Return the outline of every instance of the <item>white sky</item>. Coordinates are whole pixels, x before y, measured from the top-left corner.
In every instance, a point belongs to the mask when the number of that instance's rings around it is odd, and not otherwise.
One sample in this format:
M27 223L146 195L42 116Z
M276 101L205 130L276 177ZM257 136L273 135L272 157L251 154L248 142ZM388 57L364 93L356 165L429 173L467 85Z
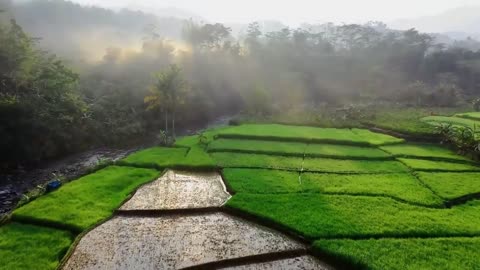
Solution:
M437 14L452 8L467 6L480 5L480 0L72 0L79 3L99 5L105 7L127 7L153 11L158 8L174 7L194 13L211 21L226 22L234 23L239 22L243 23L258 20L278 20L288 24L295 25L302 22L323 22L330 21L339 23L343 22L347 23L362 22L373 20L379 20L387 22L403 18L413 18Z

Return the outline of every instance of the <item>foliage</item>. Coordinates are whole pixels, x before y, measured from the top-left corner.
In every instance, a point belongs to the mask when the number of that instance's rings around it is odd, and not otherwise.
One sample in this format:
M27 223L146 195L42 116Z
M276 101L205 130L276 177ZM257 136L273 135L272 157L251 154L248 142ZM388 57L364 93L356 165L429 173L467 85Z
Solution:
M221 115L232 115L242 111L249 113L253 118L278 122L312 124L333 127L358 127L370 117L369 106L380 103L390 107L395 103L401 105L450 106L478 98L478 64L480 53L464 48L439 48L431 36L412 29L404 31L391 30L381 23L336 25L330 24L305 25L298 29L290 29L282 25L253 23L248 26L244 35L234 36L230 28L219 23L199 24L172 18L158 18L153 15L125 10L119 12L62 1L30 1L26 3L8 3L8 16L0 15L2 22L11 15L33 36L42 38L42 47L65 57L78 73L72 72L65 63L38 49L35 41L13 25L0 25L0 39L4 45L0 50L0 78L2 90L8 89L8 95L1 97L0 109L2 124L2 152L15 153L3 158L10 163L31 160L43 160L94 146L139 144L146 137L154 137L161 128L171 133L174 119L176 128L189 129ZM170 65L182 66L181 81L188 82L188 93L169 100L156 91L148 93L148 86L160 86L158 80L152 82L151 73L170 73ZM410 124L384 118L379 125L431 135L431 130L420 123ZM134 50L129 44L138 44L139 36L146 36ZM328 107L329 112L317 111L322 106ZM182 25L184 25L184 39L180 40ZM156 104L155 109L147 110L148 105ZM25 95L11 95L17 90Z
M205 148L208 144L209 140L207 136L206 136L203 132L198 134L198 144L201 146Z
M336 121L344 121L348 120L357 122L361 122L363 118L367 118L369 117L368 112L365 107L360 106L356 106L351 104L350 105L339 108L335 110L335 112L334 117L337 118Z
M295 110L277 110L268 115L260 115L242 114L233 120L237 123L233 126L243 124L272 124L272 123L288 125L294 125L313 126L327 128L348 128L357 127L361 128L363 126L357 120L344 118L343 115L339 115L337 110L333 107L321 106L311 108L299 108Z
M13 214L13 220L22 221L32 221L48 223L49 222L62 224L70 228L74 228L78 231L82 231L111 216L114 210L118 208L125 199L139 186L156 178L160 173L155 170L125 167L110 166L95 173L88 175L64 185L59 189L35 200L22 207L15 210Z
M457 106L459 102L463 101L462 92L463 92L457 85L449 83L439 83L436 87L433 94L431 94L430 99L430 105L437 106L452 107Z
M480 112L471 112L467 113L463 113L457 114L455 116L469 119L476 120L480 120Z
M61 259L73 241L73 235L68 232L49 228L17 223L10 223L0 227L0 261L3 269L19 269L57 269Z
M168 146L169 140L167 135L165 131L161 130L158 134L157 136L157 140L159 141L161 146Z
M253 115L263 116L267 115L271 113L272 107L271 109L272 98L269 91L263 87L256 84L253 88L245 93L243 99L246 106L246 110L248 114Z
M430 188L437 194L442 197L449 200L458 198L467 195L473 194L480 193L480 180L479 182L480 173L417 173L418 177Z
M433 37L412 29L405 31L390 30L380 23L336 25L332 24L310 25L294 30L281 26L269 33L256 22L248 27L245 39L233 37L229 28L221 24L188 24L185 30L186 44L166 40L164 22L173 22L177 28L182 21L163 20L138 12L123 11L118 13L96 8L86 8L62 1L32 1L19 7L12 6L14 16L21 17L33 35L44 38L42 45L71 59L78 74L57 58L40 50L35 40L24 33L15 21L0 27L0 126L2 164L48 159L96 145L118 145L139 141L163 128L175 136L175 128L196 126L220 115L232 115L242 110L263 121L354 128L366 122L382 128L415 134L434 134L433 129L417 119L427 116L425 123L449 123L453 126L442 127L442 132L465 153L479 147L475 128L476 120L471 118L437 116L437 106L457 106L465 100L479 99L478 64L480 53L464 49L435 47ZM135 153L119 163L158 168L173 166L213 168L218 164L225 167L276 168L294 171L224 169L234 189L241 191L227 204L285 226L309 238L430 237L479 235L479 202L474 201L447 210L414 206L408 203L436 206L438 200L409 176L406 167L395 161L344 160L320 158L307 158L231 153L205 153L205 145L221 144L213 137L283 141L256 144L252 141L237 143L228 150L256 146L256 150L301 153L294 145L309 143L353 144L364 148L333 145L317 145L306 148L313 155L331 155L337 158L390 158L371 146L402 143L402 139L358 129L322 129L302 126L268 125L243 125L204 133L179 140L174 145L187 148L155 148ZM139 185L158 175L157 171L124 167L111 167L69 184L16 210L13 218L20 221L53 223L80 231L106 218ZM344 241L346 249L329 244L334 253L343 250L371 268L442 268L449 263L474 268L477 258L462 246L474 251L477 245L462 241L450 245L430 244L438 239L407 239L392 243L371 244L382 239L365 242ZM68 234L14 223L0 229L0 252L8 268L32 268L55 267L72 237ZM478 166L463 164L452 163L410 159L400 159L414 169L438 171L445 170L465 171L461 174L441 175L419 173L419 177L440 196L450 199L476 191L475 174L466 171L478 170ZM78 48L98 52L100 41L91 46L88 36L104 27L119 35L141 28L157 21L162 22L136 50L126 48L131 43L104 38L111 47L101 57L84 54ZM403 147L395 148L396 155L453 158L451 154L435 149ZM392 110L393 103L429 107ZM385 104L387 109L372 113L368 108L377 103ZM336 173L332 174L302 173L303 168ZM159 76L152 82L149 74L160 71ZM462 253L450 261L443 258ZM457 250L445 252L444 246ZM82 33L81 43L76 33Z
M319 240L314 243L314 249L319 252L341 260L349 262L357 268L361 269L384 270L382 269L401 270L434 269L456 270L467 269L474 269L480 264L480 260L476 253L480 246L480 238L476 237L469 238L459 237L450 237L446 238L387 239L349 240L350 239L334 240Z
M0 135L2 139L0 147L2 153L11 153L7 156L3 155L1 162L34 161L53 157L74 151L83 145L80 139L85 138L85 123L84 118L87 108L77 91L78 75L65 66L58 58L40 51L36 46L36 40L27 36L16 22L12 20L9 26L4 27L0 26L0 43L5 45L0 48L0 111L0 117L2 124Z
M454 145L458 148L461 153L480 152L480 132L477 128L477 123L473 123L473 128L468 127L449 124L440 124L437 128L438 132L442 137L446 143L450 143Z
M44 37L49 48L75 59L88 59L92 57L81 52L99 52L98 46L84 46L94 37L100 40L95 43L104 44L100 49L127 44L139 36L145 36L145 26L149 26L147 39L149 41L167 37L176 41L185 41L187 47L192 47L192 52L182 54L179 61L187 63L184 67L192 70L192 84L198 85L203 93L216 93L210 97L216 101L227 101L226 108L238 102L238 92L250 89L252 84L260 83L271 92L273 106L294 94L300 98L302 104L339 103L363 100L392 100L396 93L407 90L409 84L419 81L430 84L431 91L434 95L439 84L454 84L465 94L472 96L478 95L478 61L480 54L474 49L461 43L479 43L471 39L457 42L449 47L439 47L433 35L421 33L413 29L402 31L390 29L381 22L339 25L331 23L304 25L299 29L290 29L279 23L252 23L245 27L244 35L233 35L230 28L219 23L198 23L172 18L158 18L150 14L127 10L119 12L95 7L85 7L66 1L35 1L13 6L14 14L35 36ZM130 64L146 76L161 69L159 65L152 64L157 56L150 51ZM117 86L137 76L121 72L128 79L116 81ZM78 33L82 33L82 42L78 42ZM136 87L132 92L141 91L142 87ZM228 93L226 98L220 97L221 93ZM119 61L117 66L128 65ZM172 59L167 64L174 63L176 59ZM119 40L116 34L124 37ZM446 80L447 74L451 79Z
M398 202L389 198L377 197L313 194L256 194L238 193L226 204L228 206L280 224L297 233L310 239L327 238L351 238L358 239L374 237L399 237L440 236L444 235L455 236L477 235L480 231L480 225L478 221L480 217L480 201L473 201L462 205L444 209L422 207Z
M400 91L397 100L405 104L409 104L414 106L435 107L454 107L463 101L463 97L461 96L462 90L455 84L442 82L434 86L427 85L425 82L420 81L416 81L416 82L409 84L404 91Z
M416 81L414 82L409 84L404 91L400 91L398 94L397 100L402 102L403 103L411 103L412 105L419 106L425 105L425 101L427 93L431 91L429 85L421 81Z
M444 125L448 126L449 125L460 127L464 127L474 129L475 125L479 125L479 122L474 120L459 117L435 116L430 116L422 118L422 121L424 121L435 126L439 126Z
M156 133L160 128L156 126L148 127L147 123L143 118L144 112L143 95L139 98L140 93L132 93L130 90L132 82L123 82L118 86L115 84L121 79L115 78L110 78L97 68L92 68L91 74L83 72L80 82L80 87L85 100L89 105L89 111L86 116L88 121L88 129L92 134L89 138L94 145L99 144L111 146L123 146L141 139L144 134L149 130Z
M326 106L318 106L314 108L305 108L295 111L280 111L266 117L262 117L249 115L238 116L236 121L243 123L275 123L289 125L301 125L322 127L351 128L374 127L409 135L418 136L426 136L433 137L436 133L435 127L424 121L421 121L422 118L433 115L438 116L444 115L447 116L466 110L466 108L462 107L449 108L447 107L406 107L402 105L369 104L364 106L351 106L338 109Z
M434 114L443 113L446 109L432 108L416 108L381 107L377 108L373 108L374 112L371 118L362 119L362 122L372 126L405 134L408 134L424 136L424 135L429 136L435 134L435 128L427 123L420 120L422 118ZM445 112L450 113L450 110Z
M223 46L225 46L225 40L230 36L231 28L227 27L220 23L199 25L192 21L194 20L189 20L184 26L183 31L183 35L193 46L197 46L201 48L212 49L219 49Z
M165 127L164 132L169 135L169 116L170 118L171 133L174 139L176 135L175 124L177 108L184 103L189 89L187 81L183 78L182 71L177 65L171 65L168 69L156 75L156 81L154 85L150 87L150 95L146 96L144 101L148 105L147 110L159 110L163 111L164 115Z
M472 103L473 107L474 110L478 112L479 110L480 112L480 98L475 99Z
M457 128L453 127L453 131L449 135L449 140L455 144L460 150L468 153L468 151L475 151L480 152L480 132L477 128L476 124L473 129L469 128Z

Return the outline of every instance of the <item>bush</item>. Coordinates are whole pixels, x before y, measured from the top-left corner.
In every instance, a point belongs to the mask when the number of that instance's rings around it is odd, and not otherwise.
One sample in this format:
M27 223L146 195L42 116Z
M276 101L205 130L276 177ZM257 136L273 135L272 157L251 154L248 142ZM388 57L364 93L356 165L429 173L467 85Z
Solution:
M456 126L449 124L443 124L439 126L438 125L437 129L444 139L445 142L454 144L460 151L460 152L465 154L471 152L480 152L480 130L478 130L475 124L473 128L461 126Z
M478 112L479 110L480 112L480 98L478 98L474 100L472 104L473 105L473 109Z
M229 121L229 125L232 126L237 126L241 124L241 121L238 119L230 119Z

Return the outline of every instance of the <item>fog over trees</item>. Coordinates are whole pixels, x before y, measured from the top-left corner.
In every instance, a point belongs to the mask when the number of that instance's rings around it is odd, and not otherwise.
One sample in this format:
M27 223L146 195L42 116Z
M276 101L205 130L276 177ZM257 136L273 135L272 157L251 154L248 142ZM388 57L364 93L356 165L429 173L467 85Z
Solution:
M123 145L133 143L166 129L165 124L174 110L177 128L188 127L224 115L232 115L240 112L261 115L299 110L313 110L321 106L337 107L353 103L375 103L402 104L408 106L455 106L469 102L480 96L480 43L470 37L443 45L441 36L424 33L411 29L402 31L390 29L381 21L364 24L305 24L295 29L263 22L232 26L214 22L164 17L128 10L114 11L57 0L20 3L2 2L0 37L0 85L1 151L16 153L5 157L3 163L14 163L21 160L36 161L51 158L99 145ZM170 97L175 103L175 110L162 99L166 76L174 67L185 83L181 98Z

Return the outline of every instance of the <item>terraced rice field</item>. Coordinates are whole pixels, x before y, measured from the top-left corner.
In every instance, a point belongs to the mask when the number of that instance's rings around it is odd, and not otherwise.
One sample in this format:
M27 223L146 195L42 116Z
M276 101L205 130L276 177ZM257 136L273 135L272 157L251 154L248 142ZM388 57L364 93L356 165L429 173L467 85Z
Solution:
M465 117L466 114L462 115L457 115L449 117L447 116L430 116L422 118L422 121L426 122L434 126L442 125L443 124L462 127L467 127L473 129L478 129L480 125L480 119L476 119L476 115L475 113L473 117Z
M396 157L424 159L437 160L453 160L468 161L469 159L463 156L458 155L452 150L437 145L427 144L409 144L402 144L398 145L382 146L380 149Z
M312 252L339 269L347 268L388 269L477 269L480 264L480 199L480 166L446 148L429 144L412 144L391 136L358 129L330 129L277 125L242 125L207 131L200 143L199 136L190 136L177 141L175 148L156 147L135 153L112 166L83 177L16 210L10 223L0 228L0 263L10 269L55 269L73 241L79 234L108 219L139 186L146 184L144 188L154 185L148 183L159 176L161 168L177 168L196 170L221 171L225 184L233 196L222 208L228 212L241 213L260 223L305 238ZM45 244L33 246L32 241Z
M386 135L372 132L367 130L357 129L346 129L324 128L320 128L300 126L290 126L275 124L265 124L263 125L245 125L237 126L225 129L218 132L217 136L221 138L258 139L268 140L287 141L301 142L324 143L348 144L355 145L379 145L401 143L403 140Z
M454 116L458 117L470 119L480 121L480 112L468 112L470 113L465 113L457 114Z

